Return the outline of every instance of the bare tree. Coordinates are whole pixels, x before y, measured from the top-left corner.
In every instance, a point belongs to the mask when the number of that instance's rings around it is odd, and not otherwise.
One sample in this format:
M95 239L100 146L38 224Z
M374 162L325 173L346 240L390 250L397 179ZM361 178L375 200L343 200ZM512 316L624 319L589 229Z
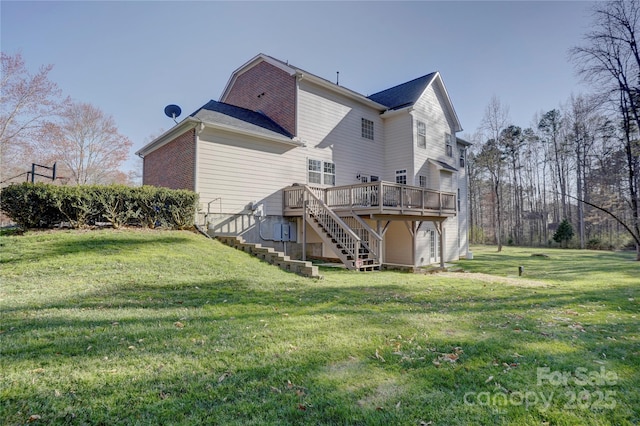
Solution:
M620 140L624 148L626 158L628 202L631 213L631 220L628 224L617 214L607 209L593 205L614 217L632 236L636 245L637 259L640 261L640 144L639 140L640 118L640 54L638 46L637 33L640 27L640 2L636 0L628 1L617 0L597 4L594 10L594 19L593 30L586 35L584 46L579 46L572 49L572 57L580 73L585 80L595 83L601 91L607 93L611 102L615 103L622 123L622 136Z
M55 118L68 100L62 99L61 91L48 77L53 65L42 66L35 75L28 72L21 54L9 55L2 51L1 55L2 73L0 80L0 165L0 182L18 170L24 170L30 157L40 154L32 151L32 143L39 138L42 130L49 122Z
M481 148L481 150L477 157L478 164L489 172L491 179L494 199L493 222L495 234L495 241L498 247L498 252L502 251L502 237L503 221L502 190L502 180L504 161L504 156L499 143L500 138L503 131L507 126L509 118L509 111L507 106L503 106L500 100L497 96L493 96L486 108L482 123L483 130L488 137L486 142Z
M112 117L106 115L99 109L92 105L85 103L73 103L62 113L60 123L50 127L47 148L51 157L57 159L70 175L70 182L76 184L104 184L126 180L126 175L119 169L128 156L132 143L127 137L120 134Z

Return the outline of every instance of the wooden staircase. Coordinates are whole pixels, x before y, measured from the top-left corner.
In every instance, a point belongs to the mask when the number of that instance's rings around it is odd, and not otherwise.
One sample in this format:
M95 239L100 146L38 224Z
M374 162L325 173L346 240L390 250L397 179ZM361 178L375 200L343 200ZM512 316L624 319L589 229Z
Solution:
M305 215L307 222L321 238L325 244L329 245L348 269L364 271L379 270L381 265L380 258L380 250L382 238L358 216L352 213L348 216L340 217L309 187L305 186L304 196Z

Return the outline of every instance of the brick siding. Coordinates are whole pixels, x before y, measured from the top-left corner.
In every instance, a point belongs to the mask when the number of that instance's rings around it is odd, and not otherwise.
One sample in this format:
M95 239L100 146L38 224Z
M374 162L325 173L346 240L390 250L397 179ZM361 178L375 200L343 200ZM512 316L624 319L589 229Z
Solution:
M266 62L262 62L238 76L224 101L230 104L255 111L261 111L293 135L296 136L296 77Z
M194 176L195 164L195 130L194 128L154 151L144 157L143 178L143 184L174 189L182 189L195 190Z

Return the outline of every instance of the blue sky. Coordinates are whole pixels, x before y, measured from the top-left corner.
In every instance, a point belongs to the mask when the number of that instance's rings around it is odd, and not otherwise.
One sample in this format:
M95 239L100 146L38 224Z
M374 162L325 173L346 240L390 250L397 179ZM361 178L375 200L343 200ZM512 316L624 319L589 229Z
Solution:
M29 68L35 71L42 64L54 64L50 77L66 94L79 101L91 103L114 117L120 131L134 142L133 152L174 123L162 113L165 105L172 103L182 106L183 118L211 99L218 99L232 72L261 51L333 82L340 71L340 85L367 95L435 71L440 71L466 134L473 133L480 124L487 103L494 94L509 108L513 124L529 127L536 112L556 108L572 94L586 91L568 60L568 48L580 43L590 21L590 2L456 2L222 2L206 1L38 2L0 1L0 47L5 53L21 52Z

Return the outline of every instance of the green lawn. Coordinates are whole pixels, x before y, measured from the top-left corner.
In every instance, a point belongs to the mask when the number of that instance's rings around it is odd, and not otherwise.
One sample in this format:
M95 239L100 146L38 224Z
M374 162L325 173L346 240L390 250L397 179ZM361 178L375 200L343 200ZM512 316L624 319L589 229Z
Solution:
M177 424L498 425L632 425L640 423L640 264L624 253L507 248L499 255L494 248L474 247L474 260L457 263L468 273L412 274L393 272L360 273L326 268L323 281L289 274L242 253L190 232L124 231L59 231L0 237L0 422L7 424ZM518 278L518 266L524 266L524 275ZM544 253L550 257L532 257L531 253Z

